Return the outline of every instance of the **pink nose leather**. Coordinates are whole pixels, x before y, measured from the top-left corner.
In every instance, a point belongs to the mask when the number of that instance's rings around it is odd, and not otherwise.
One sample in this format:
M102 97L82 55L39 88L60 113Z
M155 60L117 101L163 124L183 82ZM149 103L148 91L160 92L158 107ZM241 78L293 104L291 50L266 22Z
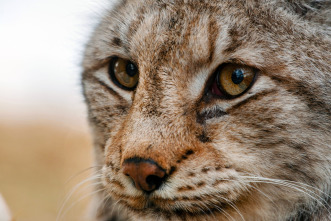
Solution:
M145 160L137 158L131 158L133 159L126 160L123 164L123 173L131 178L134 182L137 189L142 190L146 192L151 192L158 188L162 183L166 175L165 170L158 166L154 161L150 160Z

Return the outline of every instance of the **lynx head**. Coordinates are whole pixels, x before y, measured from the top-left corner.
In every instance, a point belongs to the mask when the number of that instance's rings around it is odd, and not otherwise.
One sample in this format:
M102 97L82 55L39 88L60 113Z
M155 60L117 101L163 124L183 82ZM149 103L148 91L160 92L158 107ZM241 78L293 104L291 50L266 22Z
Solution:
M85 52L83 80L84 92L88 106L90 123L93 129L95 145L95 163L103 167L99 175L102 185L97 187L100 191L95 201L95 220L105 220L117 214L126 215L133 220L293 220L303 218L330 217L329 210L331 176L330 91L330 42L328 20L320 14L328 15L322 0L315 3L287 1L244 1L148 0L144 1L122 0L102 20L92 36ZM120 213L114 213L118 204L121 208Z

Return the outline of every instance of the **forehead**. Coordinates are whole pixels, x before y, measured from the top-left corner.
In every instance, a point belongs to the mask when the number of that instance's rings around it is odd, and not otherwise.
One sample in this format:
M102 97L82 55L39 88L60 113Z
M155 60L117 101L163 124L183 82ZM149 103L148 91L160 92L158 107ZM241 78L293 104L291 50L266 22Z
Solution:
M111 56L117 56L134 61L140 66L146 64L167 64L171 63L171 67L185 66L192 65L197 67L206 66L213 67L210 63L221 63L231 59L235 59L254 66L266 65L265 58L261 53L276 41L268 41L269 36L275 36L278 32L277 25L270 21L263 25L254 24L246 7L241 1L231 1L223 0L219 2L215 0L206 1L188 0L161 1L147 0L142 5L140 1L128 0L121 1L105 16L92 37L86 51L84 65L85 69L91 69L92 62L105 60ZM264 7L259 7L259 14L254 14L255 19L262 13ZM264 30L267 24L272 24L268 30ZM264 50L259 50L264 43Z
M166 61L172 60L173 61L180 59L185 60L190 63L201 63L200 59L206 60L211 59L217 38L219 37L219 28L217 8L202 4L193 5L183 1L179 1L175 4L170 2L165 3L157 1L155 2L138 6L135 2L123 4L116 9L117 11L119 23L113 25L114 29L119 30L112 32L117 36L116 40L121 39L124 43L127 50L130 54L131 58L137 60L141 57L141 62L151 60L150 62L155 62L155 59ZM186 57L191 59L185 59Z

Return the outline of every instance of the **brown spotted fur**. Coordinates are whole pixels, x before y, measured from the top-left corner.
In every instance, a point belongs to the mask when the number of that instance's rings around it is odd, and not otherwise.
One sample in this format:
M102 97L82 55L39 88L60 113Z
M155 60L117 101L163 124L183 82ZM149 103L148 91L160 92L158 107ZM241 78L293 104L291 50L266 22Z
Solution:
M331 98L330 79L331 66L330 15L330 1L260 0L201 0L120 0L103 18L87 46L84 62L83 86L94 136L95 164L102 167L100 181L91 211L91 219L100 221L111 220L211 220L283 221L288 220L330 220L331 166L330 102ZM219 65L228 62L244 64L257 68L259 72L255 83L244 95L230 100L218 99L205 93L206 83ZM170 174L164 184L149 196L136 189L130 179L122 173L122 161L132 157L137 157L154 160ZM111 82L107 72L110 56L117 56L134 61L139 69L139 84L135 91L124 91Z

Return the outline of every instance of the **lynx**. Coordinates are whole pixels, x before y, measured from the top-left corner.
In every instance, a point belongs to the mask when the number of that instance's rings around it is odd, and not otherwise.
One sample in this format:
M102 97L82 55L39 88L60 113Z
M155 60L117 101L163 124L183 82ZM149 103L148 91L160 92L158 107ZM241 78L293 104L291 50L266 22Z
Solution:
M331 74L330 1L274 0L119 0L106 14L96 28L86 48L83 66L82 82L94 139L95 166L99 168L93 178L97 187L91 210L91 220L198 221L214 221L241 220L252 221L331 220L331 117L330 112L331 91L330 86Z

